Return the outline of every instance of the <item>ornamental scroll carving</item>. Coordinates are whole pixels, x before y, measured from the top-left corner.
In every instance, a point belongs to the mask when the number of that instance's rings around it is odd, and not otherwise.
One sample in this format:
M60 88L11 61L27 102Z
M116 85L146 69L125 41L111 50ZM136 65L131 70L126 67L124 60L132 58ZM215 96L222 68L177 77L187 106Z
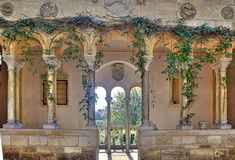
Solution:
M103 4L104 8L108 11L108 15L112 17L117 17L115 18L120 17L127 16L133 9L134 0L103 0Z

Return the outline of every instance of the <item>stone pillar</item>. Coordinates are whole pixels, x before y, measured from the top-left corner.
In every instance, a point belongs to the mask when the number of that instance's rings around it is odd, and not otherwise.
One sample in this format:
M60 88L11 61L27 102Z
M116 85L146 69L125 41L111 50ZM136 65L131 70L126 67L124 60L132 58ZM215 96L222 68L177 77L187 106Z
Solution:
M150 56L145 56L145 62L146 60L145 69L145 73L143 78L142 81L141 86L142 84L142 123L141 128L150 129L152 129L150 125L149 116L150 98L149 100L150 96L150 92L149 79L149 71L150 65L152 61L152 57Z
M20 76L21 70L23 66L24 65L19 65L16 69L16 110L15 108L16 116L16 122L19 123L21 122L21 115L20 100Z
M94 55L86 55L85 58L90 68L90 75L89 75L91 79L90 92L88 106L88 122L87 126L90 127L98 127L96 126L95 113L95 106L96 102L95 91L95 69L96 69L95 67L96 59Z
M215 90L216 93L215 98L215 125L219 124L220 120L220 71L219 66L212 66L212 68L215 72L215 79L216 77L215 86L216 84L215 88L216 92Z
M15 74L16 68L18 68L21 64L18 59L17 59L15 55L6 55L4 56L4 60L7 64L8 68L8 105L7 110L8 108L7 117L7 123L3 125L3 128L13 129L14 128L22 128L22 126L21 124L16 122L16 117L15 113L16 109L16 83Z
M215 127L218 129L231 129L231 125L228 124L227 115L227 92L226 75L227 69L232 59L231 58L223 57L222 57L212 66L216 73L216 122Z
M43 60L44 60L48 67L47 80L47 100L48 114L47 123L43 125L43 129L58 129L60 128L58 124L57 125L56 116L56 105L57 107L56 101L57 103L56 96L56 77L57 69L59 69L61 65L59 61L58 61L54 55L48 55L44 54L43 56Z
M130 139L130 135L129 130L130 132L129 125L129 113L130 99L130 93L128 93L126 94L125 103L126 101L125 108L125 123L126 137L126 152L129 153Z
M110 109L111 105L112 98L110 94L111 93L107 94L106 100L107 104L107 153L110 154L111 152L111 107Z

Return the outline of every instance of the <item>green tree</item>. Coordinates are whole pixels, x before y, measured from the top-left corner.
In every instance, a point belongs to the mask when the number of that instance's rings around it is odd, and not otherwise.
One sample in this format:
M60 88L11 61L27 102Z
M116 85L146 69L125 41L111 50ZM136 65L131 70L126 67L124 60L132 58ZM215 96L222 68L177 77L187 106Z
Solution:
M125 123L125 93L123 92L117 92L114 96L111 105L111 120L113 125L124 125ZM130 125L140 125L141 123L141 88L139 87L135 87L131 90L130 97L131 99L129 107L129 119Z
M124 125L125 123L125 93L123 92L116 92L118 93L114 94L113 99L111 103L111 121L112 125Z
M142 104L141 88L139 87L136 87L132 88L130 95L131 101L130 100L129 113L129 119L130 125L140 125L141 123L141 102Z

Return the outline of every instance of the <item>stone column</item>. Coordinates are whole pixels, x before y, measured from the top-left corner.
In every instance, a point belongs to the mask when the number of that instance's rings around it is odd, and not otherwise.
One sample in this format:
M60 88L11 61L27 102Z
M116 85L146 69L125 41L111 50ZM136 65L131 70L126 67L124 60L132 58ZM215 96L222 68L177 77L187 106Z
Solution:
M213 68L217 68L215 70L217 74L216 75L216 83L217 81L216 88L216 120L217 122L215 126L218 129L231 129L231 125L228 124L227 115L227 92L226 75L227 69L232 59L231 58L223 57L222 56L213 66Z
M88 122L87 126L89 127L93 127L94 128L98 126L96 126L95 115L95 106L96 102L95 91L95 67L96 59L94 55L86 55L85 58L90 68L90 75L89 75L91 79L90 92L88 106Z
M16 89L15 74L16 68L22 64L18 60L15 55L6 55L4 56L4 60L7 64L8 68L8 106L7 119L7 123L3 125L3 128L7 128L11 129L16 128L22 128L22 126L20 123L16 123L16 117L15 113L16 109Z
M130 93L128 93L126 94L125 103L126 101L125 108L125 123L126 137L126 152L129 153L130 139L130 135L129 130L130 132L129 127L129 113L130 99Z
M150 65L152 61L152 57L150 56L146 56L145 59L146 62L145 67L145 73L143 78L142 81L141 86L142 84L142 123L141 128L150 129L152 129L150 125L149 116L150 98L149 100L150 96L150 92L149 79L149 71Z
M16 122L19 123L21 122L21 116L20 101L20 73L23 66L24 65L19 65L16 69L16 111L15 109L16 115Z
M43 125L43 128L46 129L58 129L60 128L58 124L57 125L56 116L56 101L57 103L56 96L56 88L57 90L56 83L56 75L57 69L59 69L61 65L59 61L58 61L54 55L48 55L44 54L43 56L43 60L44 60L48 67L47 80L47 100L48 114L47 123Z
M216 77L215 86L216 84L215 88L216 92L215 90L216 93L215 98L215 125L217 126L219 124L220 120L220 71L219 66L212 66L212 68L215 72L215 79Z
M106 98L107 106L107 153L110 154L111 152L111 107L110 109L111 105L112 98L110 94L111 93L108 93Z

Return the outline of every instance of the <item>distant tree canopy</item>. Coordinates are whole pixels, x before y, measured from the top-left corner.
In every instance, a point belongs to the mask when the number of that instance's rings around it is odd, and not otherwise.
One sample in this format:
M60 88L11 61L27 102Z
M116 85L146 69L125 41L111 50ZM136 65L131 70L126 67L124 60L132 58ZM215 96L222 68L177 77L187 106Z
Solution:
M113 99L111 103L111 121L112 125L125 125L125 93L123 92L118 92L114 94ZM129 119L130 125L140 125L141 123L141 88L137 87L136 87L131 90L130 97L131 99L129 107ZM107 113L106 107L103 108L105 109L100 109L96 111L96 119L97 125L105 125L106 121Z

